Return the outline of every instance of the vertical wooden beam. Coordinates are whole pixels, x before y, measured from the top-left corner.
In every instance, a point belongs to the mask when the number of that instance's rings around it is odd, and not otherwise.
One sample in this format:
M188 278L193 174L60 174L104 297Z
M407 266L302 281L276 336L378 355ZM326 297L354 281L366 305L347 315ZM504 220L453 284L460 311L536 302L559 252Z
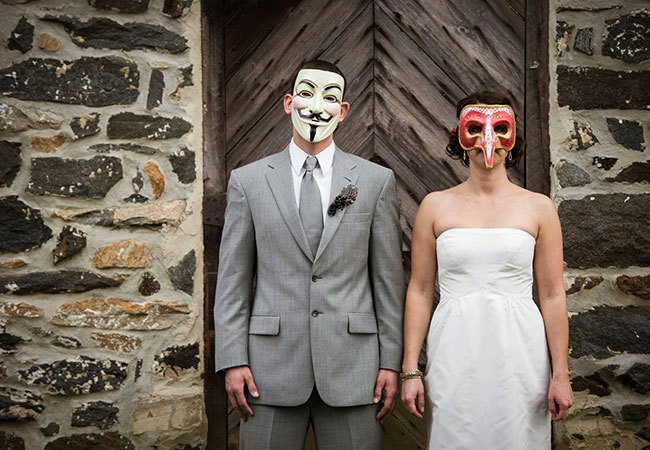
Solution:
M223 0L209 0L201 3L203 98L203 161L204 193L203 207L204 253L204 379L205 409L208 421L208 432L206 450L227 450L228 429L227 416L227 399L223 376L215 373L214 350L214 325L213 314L214 298L218 265L218 253L222 229L227 175L225 161L226 145L225 147L224 30Z
M525 182L528 189L548 195L550 194L549 101L549 36L549 0L526 0L526 61L525 84L525 135L526 139L525 168Z

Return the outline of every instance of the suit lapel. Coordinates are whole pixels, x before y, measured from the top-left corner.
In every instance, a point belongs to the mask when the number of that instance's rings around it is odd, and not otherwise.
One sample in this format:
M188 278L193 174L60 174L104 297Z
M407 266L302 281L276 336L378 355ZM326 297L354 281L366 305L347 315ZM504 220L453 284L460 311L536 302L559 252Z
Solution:
M329 206L345 187L351 184L356 185L359 176L355 170L357 166L337 147L334 156L331 188ZM334 216L327 216L318 250L314 260L317 260L322 254L333 237L345 213L347 208L342 210L338 210Z
M266 178L279 210L286 224L295 240L305 255L313 262L313 258L306 235L303 229L295 200L295 195L293 183L293 177L288 147L267 165L266 174Z

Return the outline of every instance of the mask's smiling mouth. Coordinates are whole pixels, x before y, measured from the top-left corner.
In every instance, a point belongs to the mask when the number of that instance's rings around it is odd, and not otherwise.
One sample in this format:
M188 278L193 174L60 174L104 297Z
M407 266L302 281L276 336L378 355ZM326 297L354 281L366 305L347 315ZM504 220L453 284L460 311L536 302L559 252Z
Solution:
M325 117L319 114L315 113L303 113L302 110L298 110L298 115L302 121L308 124L316 126L321 126L325 125L330 122L333 116Z

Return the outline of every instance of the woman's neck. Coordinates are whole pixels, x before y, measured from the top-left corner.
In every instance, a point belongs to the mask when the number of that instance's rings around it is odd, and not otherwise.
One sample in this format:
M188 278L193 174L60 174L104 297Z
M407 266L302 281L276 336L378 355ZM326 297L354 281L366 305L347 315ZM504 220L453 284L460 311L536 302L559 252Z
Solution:
M472 192L479 195L497 195L510 188L512 184L507 176L505 164L500 164L489 170L471 165L470 166L470 174L467 183L469 189Z

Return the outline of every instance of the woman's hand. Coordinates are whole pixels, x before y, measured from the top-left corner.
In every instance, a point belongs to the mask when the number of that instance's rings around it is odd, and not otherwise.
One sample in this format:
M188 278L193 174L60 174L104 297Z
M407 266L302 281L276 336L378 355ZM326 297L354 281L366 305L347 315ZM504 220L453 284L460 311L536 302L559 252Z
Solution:
M567 417L568 409L573 405L574 397L569 379L565 376L560 379L553 378L550 385L548 393L548 406L551 413L553 421L560 421Z
M411 414L419 418L423 418L425 407L425 400L423 383L421 378L414 378L406 380L402 381L401 396L401 400L406 410Z

